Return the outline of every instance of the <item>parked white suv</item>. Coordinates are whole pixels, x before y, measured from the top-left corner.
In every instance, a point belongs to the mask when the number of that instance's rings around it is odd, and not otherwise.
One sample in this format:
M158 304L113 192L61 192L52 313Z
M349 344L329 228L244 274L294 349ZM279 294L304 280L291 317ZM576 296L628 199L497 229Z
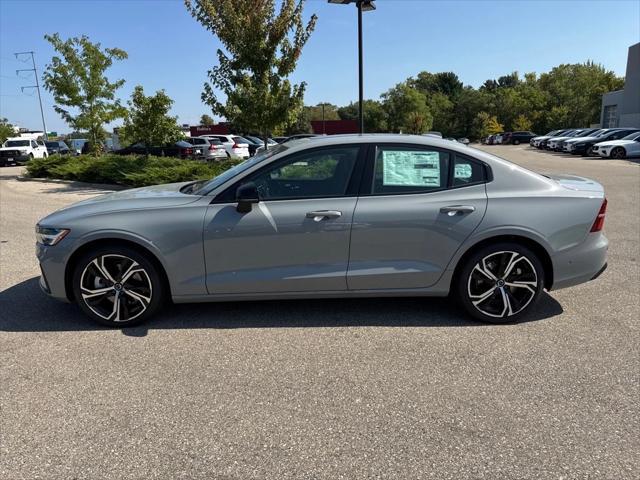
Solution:
M205 135L202 137L212 138L220 140L224 146L228 157L239 157L245 159L250 157L249 144L247 140L242 137L235 135L212 135Z
M19 137L13 137L6 140L0 149L0 166L15 165L22 163L34 158L46 158L48 154L46 146L43 141Z
M225 146L218 139L210 137L192 137L186 140L186 141L195 147L195 155L199 158L204 158L206 161L228 159Z

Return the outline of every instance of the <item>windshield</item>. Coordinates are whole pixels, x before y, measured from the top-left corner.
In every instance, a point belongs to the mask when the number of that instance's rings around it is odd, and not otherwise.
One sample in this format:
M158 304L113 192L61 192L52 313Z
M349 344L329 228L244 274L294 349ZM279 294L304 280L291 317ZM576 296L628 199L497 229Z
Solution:
M6 141L4 146L7 147L28 147L30 144L29 140L9 140L7 141Z
M638 138L640 138L640 132L635 132L622 138L624 140L635 140Z
M197 185L191 193L197 195L206 195L218 187L237 175L259 163L267 159L288 149L290 147L286 145L279 145L259 153L239 164L227 170L210 180L200 185Z
M46 142L46 146L50 148L52 148L59 147L58 142Z

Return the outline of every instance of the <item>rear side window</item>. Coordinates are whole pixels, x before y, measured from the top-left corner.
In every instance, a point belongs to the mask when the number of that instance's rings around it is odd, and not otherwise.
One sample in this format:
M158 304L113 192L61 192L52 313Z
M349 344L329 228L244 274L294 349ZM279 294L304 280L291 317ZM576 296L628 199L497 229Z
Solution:
M468 185L486 182L487 179L485 167L480 163L467 158L456 155L453 168L453 175L452 186L455 187Z
M374 170L372 194L376 195L418 193L423 193L446 188L448 183L449 157L448 153L427 148L393 147L384 147L377 148Z

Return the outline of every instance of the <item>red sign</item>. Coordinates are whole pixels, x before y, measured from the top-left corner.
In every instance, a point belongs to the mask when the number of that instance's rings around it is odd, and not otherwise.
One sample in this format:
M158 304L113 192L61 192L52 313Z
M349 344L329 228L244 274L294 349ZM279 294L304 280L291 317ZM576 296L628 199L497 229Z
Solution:
M231 133L226 123L220 123L216 125L204 126L190 126L190 133L191 137L195 137L205 135L214 135L218 134L222 135Z
M310 121L314 134L325 134L329 135L336 134L345 134L358 133L358 123L354 120L324 120L326 121L319 120L319 121Z

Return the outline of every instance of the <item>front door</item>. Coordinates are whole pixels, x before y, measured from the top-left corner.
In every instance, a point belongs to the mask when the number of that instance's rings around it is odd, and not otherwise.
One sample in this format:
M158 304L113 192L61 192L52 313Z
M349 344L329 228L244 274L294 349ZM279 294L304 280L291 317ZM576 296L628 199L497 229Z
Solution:
M486 168L482 163L444 150L415 146L378 145L364 181L368 182L354 213L349 267L347 280L349 290L402 289L426 288L435 284L440 278L457 249L479 224L484 215L487 203L485 184L487 176Z
M238 212L236 202L213 203L207 210L204 229L204 243L208 293L213 294L252 294L280 292L346 291L346 274L348 262L350 229L357 198L356 166L361 162L358 145L308 150L280 159L249 175L230 189L234 190L243 183L252 182L257 186L260 200L248 213Z

